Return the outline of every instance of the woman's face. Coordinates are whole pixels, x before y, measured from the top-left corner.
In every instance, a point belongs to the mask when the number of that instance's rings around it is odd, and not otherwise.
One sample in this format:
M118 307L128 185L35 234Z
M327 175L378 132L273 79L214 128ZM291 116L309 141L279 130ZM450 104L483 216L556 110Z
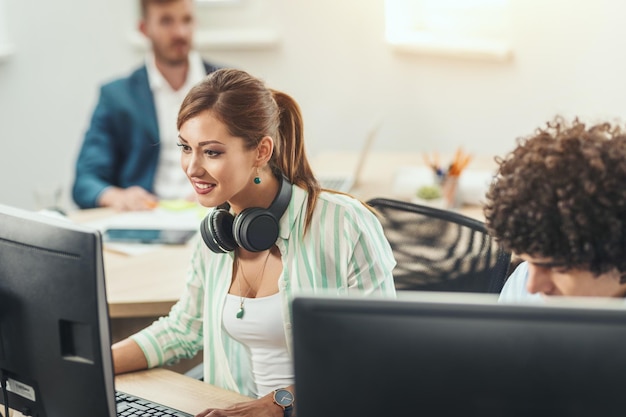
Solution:
M212 207L222 204L227 201L233 206L247 207L254 204L247 201L254 193L245 191L254 185L253 179L256 175L256 169L258 165L256 149L245 149L243 138L231 136L224 124L212 115L212 111L206 111L187 121L181 126L179 133L179 146L181 150L181 164L195 191L199 203L207 207Z

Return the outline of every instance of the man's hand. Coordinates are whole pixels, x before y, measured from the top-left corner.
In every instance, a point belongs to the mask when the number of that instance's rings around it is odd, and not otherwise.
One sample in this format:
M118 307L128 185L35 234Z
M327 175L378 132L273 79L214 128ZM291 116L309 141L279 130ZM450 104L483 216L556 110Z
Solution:
M157 197L139 186L134 186L124 189L116 187L110 187L103 192L98 202L99 206L104 207L110 207L119 211L131 211L150 210L154 208L158 205L158 201Z

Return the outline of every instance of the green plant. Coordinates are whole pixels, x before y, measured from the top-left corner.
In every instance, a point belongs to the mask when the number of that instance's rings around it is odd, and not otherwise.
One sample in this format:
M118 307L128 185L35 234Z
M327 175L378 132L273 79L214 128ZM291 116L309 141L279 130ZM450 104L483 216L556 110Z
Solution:
M440 198L442 196L440 187L436 185L426 185L428 186L423 186L418 189L416 195L419 198L426 200L430 200Z

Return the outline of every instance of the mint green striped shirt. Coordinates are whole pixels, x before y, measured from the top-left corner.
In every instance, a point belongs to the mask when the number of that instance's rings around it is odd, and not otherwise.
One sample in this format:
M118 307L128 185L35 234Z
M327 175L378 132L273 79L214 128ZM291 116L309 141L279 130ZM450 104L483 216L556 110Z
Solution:
M304 234L307 192L294 185L290 206L280 220L280 234L276 244L281 253L283 270L278 282L283 306L283 320L288 349L292 354L291 301L295 295L324 294L396 297L392 273L395 261L378 219L357 200L345 195L322 192L317 203L309 230ZM179 359L192 357L204 348L204 376L206 382L250 396L245 387L252 375L250 358L245 347L227 334L222 325L222 311L232 278L234 253L218 254L211 252L199 238L191 260L185 292L169 314L132 337L142 349L150 367L174 362Z

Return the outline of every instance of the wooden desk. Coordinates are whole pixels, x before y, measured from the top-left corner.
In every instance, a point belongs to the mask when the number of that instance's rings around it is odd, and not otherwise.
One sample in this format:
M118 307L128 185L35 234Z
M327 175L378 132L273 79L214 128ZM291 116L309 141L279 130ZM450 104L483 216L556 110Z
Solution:
M104 260L110 316L114 318L162 316L167 314L172 306L181 296L185 282L187 269L190 261L191 253L190 245L162 248L140 255L134 255L130 256L111 252L105 249L104 254Z
M160 317L167 314L172 306L179 298L184 288L186 273L190 260L193 240L183 246L164 246L143 254L135 255L129 255L113 252L104 248L104 263L110 318ZM71 218L78 223L85 223L98 220L112 216L115 212L109 209L92 209L79 211L71 214Z
M209 407L225 408L239 402L250 401L248 397L184 376L174 372L159 368L120 375L115 378L116 390L122 391L131 394L171 407L193 414L197 413ZM22 413L10 412L10 417L23 417ZM0 416L4 412L0 411Z
M224 408L240 402L251 400L246 396L205 383L165 369L156 368L150 370L118 375L115 380L117 390L142 397L189 413L194 414L210 407Z
M110 331L113 344L150 325L153 321L167 314L183 293L187 271L190 261L194 240L193 239L185 246L161 246L152 251L141 254L131 255L114 252L104 247L103 255L110 320ZM116 214L113 209L101 209L80 210L71 214L70 218L78 223L96 222ZM177 372L184 373L203 361L201 352L194 358L181 360L177 363L166 367Z

